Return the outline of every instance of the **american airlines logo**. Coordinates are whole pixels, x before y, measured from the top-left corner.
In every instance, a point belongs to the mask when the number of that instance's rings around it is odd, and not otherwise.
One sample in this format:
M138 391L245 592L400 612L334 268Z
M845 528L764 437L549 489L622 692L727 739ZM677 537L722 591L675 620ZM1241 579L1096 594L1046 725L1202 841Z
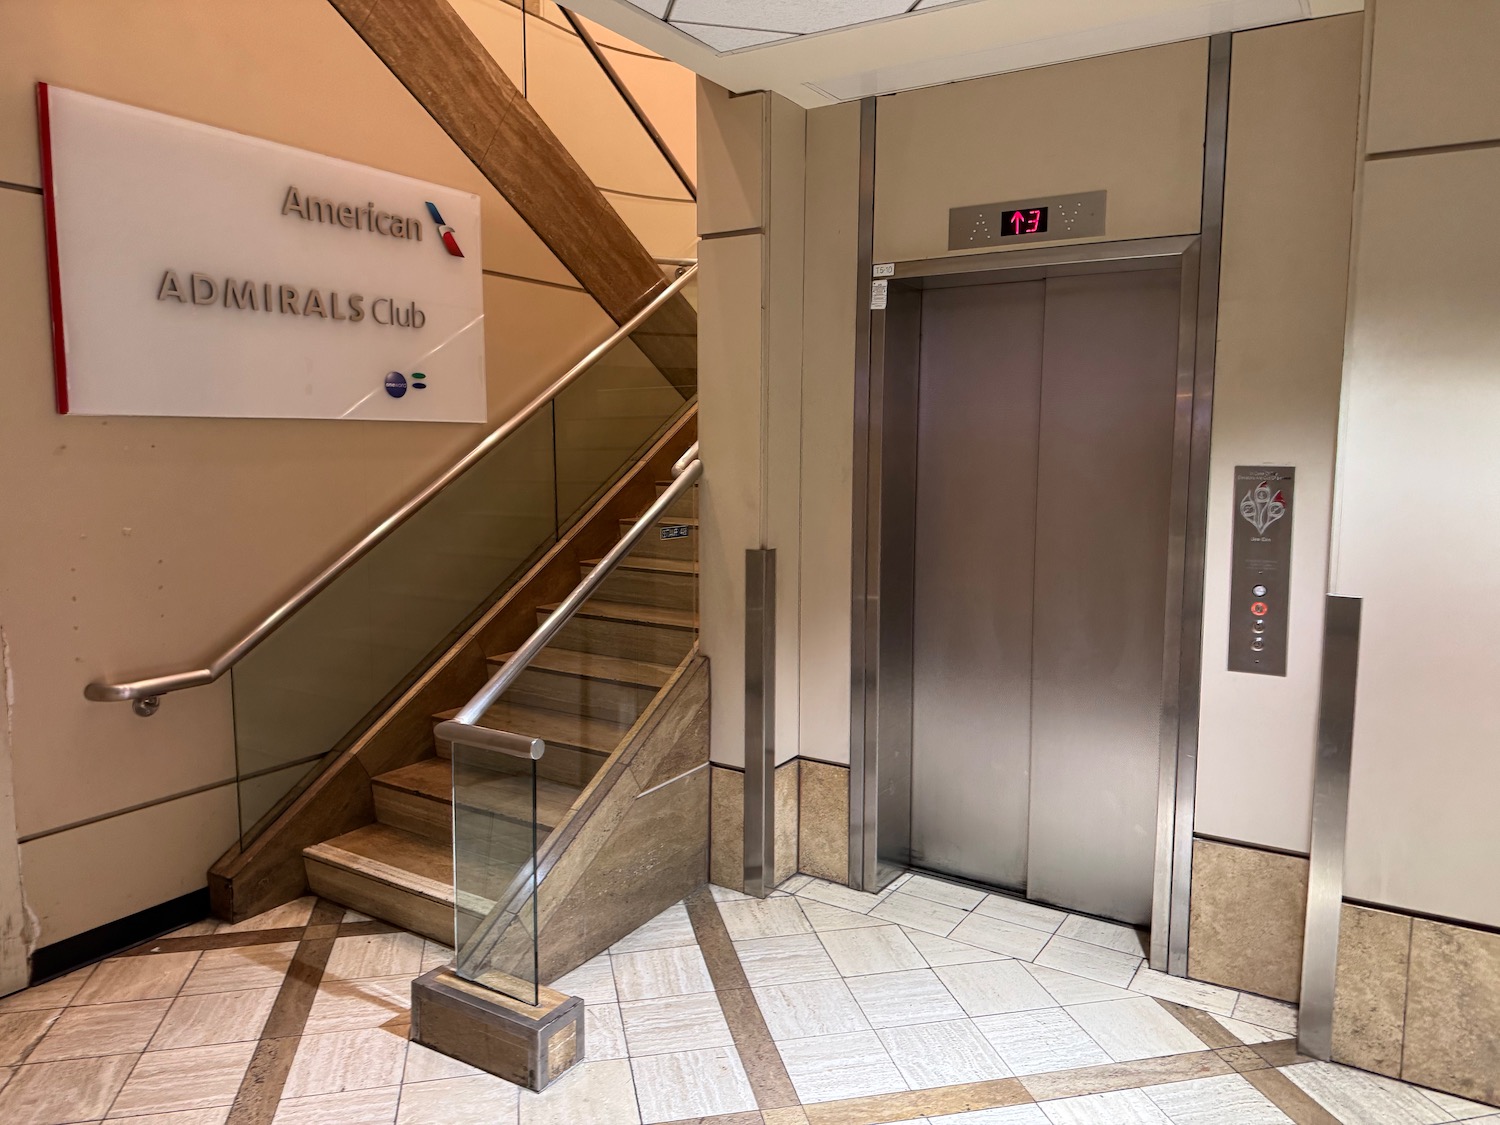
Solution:
M445 224L440 212L433 202L427 201L426 206L429 214L437 228L443 243L450 255L461 258L465 256L457 243L454 233L453 228Z

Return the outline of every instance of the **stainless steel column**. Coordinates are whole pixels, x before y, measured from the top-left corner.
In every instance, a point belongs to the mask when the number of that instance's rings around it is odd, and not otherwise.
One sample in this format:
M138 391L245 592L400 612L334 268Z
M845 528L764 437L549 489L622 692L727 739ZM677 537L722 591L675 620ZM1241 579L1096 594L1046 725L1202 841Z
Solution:
M1164 631L1181 283L1177 270L1051 278L1047 283L1037 500L1028 896L1138 925L1151 919L1163 694Z
M744 893L763 898L774 888L775 664L776 569L774 548L746 550L744 846Z
M1044 283L1037 281L929 290L923 297L917 488L912 769L912 861L919 866L1013 888L1025 887L1029 806L1032 608L1037 452L1042 370Z
M1358 597L1327 595L1326 602L1319 713L1315 767L1308 896L1301 987L1298 1050L1311 1057L1326 1060L1331 1057L1333 1013L1342 904L1362 602Z

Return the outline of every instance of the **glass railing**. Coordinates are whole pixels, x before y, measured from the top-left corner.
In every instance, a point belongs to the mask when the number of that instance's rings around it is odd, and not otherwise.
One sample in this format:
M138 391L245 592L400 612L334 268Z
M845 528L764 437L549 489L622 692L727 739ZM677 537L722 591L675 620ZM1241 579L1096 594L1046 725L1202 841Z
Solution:
M624 768L633 730L697 642L698 614L696 483L702 466L695 459L599 563L586 563L582 582L454 720L438 726L439 740L452 739L454 770L455 971L462 977L535 1005L538 985L563 968L548 955L547 939L577 922L562 911L563 893L549 894L550 877L573 885L582 855L564 850L586 819L582 811L608 791L609 774Z
M234 666L231 672L241 838L248 842L331 757L345 748L584 514L696 399L696 340L671 302L618 340L539 410L341 574ZM692 300L689 277L681 291Z

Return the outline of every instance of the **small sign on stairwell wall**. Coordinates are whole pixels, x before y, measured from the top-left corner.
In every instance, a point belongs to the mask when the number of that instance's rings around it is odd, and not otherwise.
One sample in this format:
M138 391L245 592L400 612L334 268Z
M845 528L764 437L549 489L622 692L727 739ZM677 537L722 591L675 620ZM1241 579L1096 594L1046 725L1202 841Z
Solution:
M660 535L661 540L683 539L689 537L691 529L690 525L680 524L675 525L665 525L661 527Z

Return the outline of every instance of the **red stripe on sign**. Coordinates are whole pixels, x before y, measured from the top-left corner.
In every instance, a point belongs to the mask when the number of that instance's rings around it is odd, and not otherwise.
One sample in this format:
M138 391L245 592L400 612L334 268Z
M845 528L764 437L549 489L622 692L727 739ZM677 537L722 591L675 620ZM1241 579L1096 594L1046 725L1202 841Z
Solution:
M56 217L50 120L49 87L45 82L37 82L37 99L47 264L48 270L56 403L59 414L69 414L69 407L66 356L66 340L63 317Z

